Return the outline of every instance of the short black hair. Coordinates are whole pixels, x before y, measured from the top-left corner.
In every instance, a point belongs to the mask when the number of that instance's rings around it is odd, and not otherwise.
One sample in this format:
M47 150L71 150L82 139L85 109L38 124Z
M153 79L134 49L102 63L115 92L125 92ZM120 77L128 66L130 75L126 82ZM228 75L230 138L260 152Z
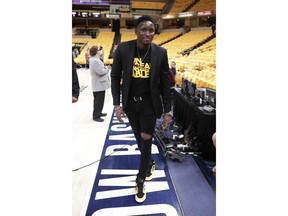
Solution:
M154 25L154 21L153 18L147 15L142 15L144 16L139 17L136 22L136 29L140 23L144 21L149 21L153 23Z

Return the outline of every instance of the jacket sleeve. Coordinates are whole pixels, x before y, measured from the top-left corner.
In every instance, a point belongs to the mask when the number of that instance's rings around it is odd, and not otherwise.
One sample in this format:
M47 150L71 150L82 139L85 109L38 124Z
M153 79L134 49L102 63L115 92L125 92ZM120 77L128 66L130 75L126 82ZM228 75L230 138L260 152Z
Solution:
M122 61L121 50L122 44L120 43L114 53L113 62L111 73L111 88L113 100L113 105L120 105L120 91L121 87L122 71L123 67L122 66Z
M92 61L90 66L92 70L93 68L94 72L100 76L106 75L109 71L109 70L107 67L106 69L102 61L100 61L94 60L96 61Z
M167 50L165 48L161 63L161 67L162 69L160 77L161 93L164 111L164 113L167 113L171 111L171 92L170 87L171 89L171 83L169 67L168 62Z

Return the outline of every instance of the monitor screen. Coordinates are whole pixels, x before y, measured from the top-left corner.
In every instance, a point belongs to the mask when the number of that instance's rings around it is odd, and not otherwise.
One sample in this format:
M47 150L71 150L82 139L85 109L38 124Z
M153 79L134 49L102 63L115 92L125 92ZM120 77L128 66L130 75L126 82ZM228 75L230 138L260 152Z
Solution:
M210 88L206 88L206 96L208 97L207 100L212 107L216 108L216 90Z
M184 78L182 78L181 88L181 92L185 94L189 93L188 92L188 86L187 85L188 81Z
M188 81L187 84L188 92L189 96L194 97L195 95L196 88L196 84L190 81Z
M202 99L203 100L207 99L206 98L206 88L197 88L196 91L196 97L198 97Z

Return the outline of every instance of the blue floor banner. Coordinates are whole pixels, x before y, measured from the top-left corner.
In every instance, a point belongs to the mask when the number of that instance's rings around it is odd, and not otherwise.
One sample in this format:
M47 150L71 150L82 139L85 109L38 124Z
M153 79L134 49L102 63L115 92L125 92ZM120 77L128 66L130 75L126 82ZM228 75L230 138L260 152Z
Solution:
M96 174L88 204L85 216L122 216L135 215L184 216L174 185L169 173L167 164L161 148L156 139L153 138L151 154L156 163L156 168L153 174L153 180L145 182L147 197L145 201L140 204L135 201L135 181L140 159L140 153L138 149L136 141L129 123L127 119L123 123L119 123L115 116L115 113L113 113L107 134L106 139L99 164L98 170Z

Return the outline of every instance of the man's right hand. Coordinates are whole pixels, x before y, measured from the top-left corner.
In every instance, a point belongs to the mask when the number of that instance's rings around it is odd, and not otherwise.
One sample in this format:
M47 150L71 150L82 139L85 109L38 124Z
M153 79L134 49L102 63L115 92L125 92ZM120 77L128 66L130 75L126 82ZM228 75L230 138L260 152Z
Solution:
M115 110L114 108L116 115L116 116L119 122L123 123L124 122L122 118L122 117L126 117L126 116L122 108L123 107L115 107Z
M79 100L77 98L72 96L72 103L75 103Z

